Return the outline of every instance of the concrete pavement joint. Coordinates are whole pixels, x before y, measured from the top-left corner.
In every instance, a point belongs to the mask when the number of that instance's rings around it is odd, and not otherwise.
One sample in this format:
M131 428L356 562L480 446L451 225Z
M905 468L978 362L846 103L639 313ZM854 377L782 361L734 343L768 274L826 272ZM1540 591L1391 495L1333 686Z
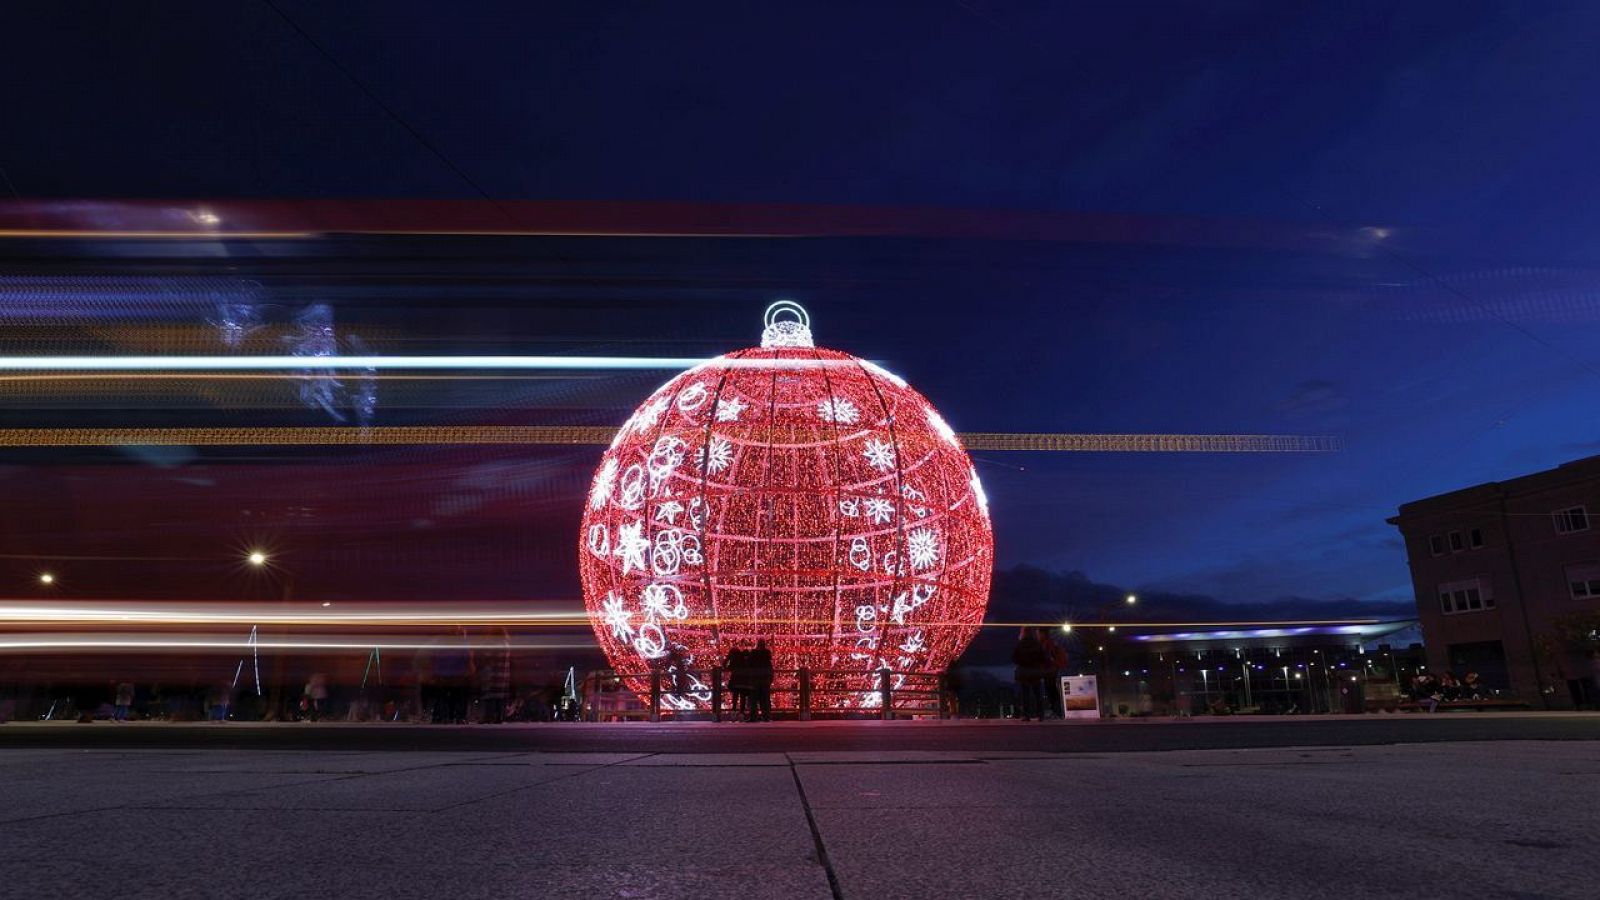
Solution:
M126 804L112 806L50 813L0 820L0 828L22 823L27 823L31 822L104 812L124 810L129 808Z
M595 764L577 771L564 773L558 776L508 790L485 795L436 808L427 811L433 813L444 812L487 800L513 795L533 788L546 786L556 782L577 777L587 773L658 755L654 753L644 753L625 759L615 760L607 763Z
M786 752L785 756L789 761L789 767L813 840L819 864L824 868L833 900L844 900L840 882L827 852L825 844L808 799L796 765Z

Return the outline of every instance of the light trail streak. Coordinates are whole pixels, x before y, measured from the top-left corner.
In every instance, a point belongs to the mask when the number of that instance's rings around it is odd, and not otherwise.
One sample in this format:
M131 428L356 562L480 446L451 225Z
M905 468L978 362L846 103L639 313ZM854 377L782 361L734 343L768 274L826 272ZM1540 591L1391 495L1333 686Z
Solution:
M369 636L359 640L330 636L259 638L252 642L249 637L213 635L179 636L154 634L136 635L106 633L84 634L55 634L0 635L0 652L52 651L58 650L219 651L237 652L255 647L264 650L330 651L349 650L414 650L440 651L466 649L483 650L592 650L595 644L586 641L514 640L491 641L424 639L401 636Z
M503 611L442 610L397 611L389 610L352 612L330 611L283 612L281 604L266 606L229 605L221 610L199 607L73 607L62 604L51 606L27 605L0 605L0 624L57 624L110 623L168 625L245 624L274 625L357 625L380 624L449 626L454 625L588 626L588 619L583 611L538 612L518 613Z
M292 231L172 231L35 229L0 229L0 237L9 238L54 239L60 238L77 239L152 239L217 240L238 239L253 240L306 239L320 236L318 232Z
M178 380L211 381L239 381L340 380L349 376L311 372L279 372L273 373L184 371L162 372L110 372L97 370L89 372L58 372L15 375L0 375L0 383L19 383L99 381L109 382L144 381L168 382ZM559 375L497 374L450 374L386 373L363 376L381 381L514 381L569 380L576 376L568 374Z
M335 356L257 355L218 356L209 355L117 356L52 356L0 357L0 371L89 372L128 371L281 371L343 369L367 370L404 369L414 370L527 369L558 370L682 370L710 362L711 358L603 356L522 356L518 355L414 356L344 355ZM722 360L719 364L758 369L806 368L851 365L848 361L797 359Z
M607 426L385 426L109 428L0 428L0 447L74 446L246 446L331 445L609 445L617 430ZM956 435L967 449L981 451L1197 453L1302 453L1334 452L1342 448L1338 437L1312 435L964 433Z
M199 625L240 624L315 626L354 625L455 626L511 626L588 627L591 621L581 609L521 613L480 609L380 609L349 612L324 609L284 612L281 604L252 605L230 604L224 609L207 609L206 605L168 606L77 607L63 603L54 605L0 604L0 625L58 624ZM1213 628L1323 626L1382 624L1385 620L1374 618L1306 620L1194 621L1123 621L1072 623L1075 629L1109 628L1138 629L1183 627L1190 628ZM1060 627L1061 621L992 621L981 623L987 628ZM754 624L784 625L795 621L789 618L758 619ZM709 627L717 622L710 619L686 620L684 626ZM803 624L828 624L828 619Z

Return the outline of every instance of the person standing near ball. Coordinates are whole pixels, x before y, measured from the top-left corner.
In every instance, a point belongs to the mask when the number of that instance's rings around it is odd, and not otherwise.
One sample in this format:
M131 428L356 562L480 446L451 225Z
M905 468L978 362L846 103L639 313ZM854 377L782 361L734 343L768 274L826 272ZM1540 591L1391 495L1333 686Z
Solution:
M747 659L747 681L749 692L749 721L771 721L771 690L774 677L774 665L771 652L764 639L758 641L755 648L749 652Z

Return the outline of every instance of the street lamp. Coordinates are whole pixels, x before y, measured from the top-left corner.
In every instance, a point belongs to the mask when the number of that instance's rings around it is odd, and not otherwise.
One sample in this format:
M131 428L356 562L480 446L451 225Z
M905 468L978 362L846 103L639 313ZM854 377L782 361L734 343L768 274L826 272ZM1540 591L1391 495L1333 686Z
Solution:
M49 572L43 572L38 577L39 582L43 585L48 586L52 585L55 580L55 576Z
M259 550L249 552L246 559L250 565L259 567L265 565L268 559L265 553Z
M1138 597L1134 594L1129 593L1125 598L1125 603L1129 605L1133 605L1137 603Z
M1071 623L1064 623L1061 627L1064 633L1071 633L1073 629Z

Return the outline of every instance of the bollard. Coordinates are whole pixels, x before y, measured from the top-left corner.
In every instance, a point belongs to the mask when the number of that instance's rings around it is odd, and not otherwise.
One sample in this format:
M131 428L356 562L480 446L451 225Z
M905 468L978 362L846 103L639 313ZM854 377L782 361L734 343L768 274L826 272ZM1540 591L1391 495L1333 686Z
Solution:
M798 718L802 721L809 721L811 717L811 695L812 691L811 674L808 669L802 668L798 670L799 696L798 702L799 706Z
M649 721L654 722L660 722L661 678L660 670L652 669L650 676L650 698Z
M886 668L879 670L881 703L881 718L886 721L893 719L891 670Z
M723 694L723 669L718 666L711 669L712 694L712 716L714 722L722 722Z

